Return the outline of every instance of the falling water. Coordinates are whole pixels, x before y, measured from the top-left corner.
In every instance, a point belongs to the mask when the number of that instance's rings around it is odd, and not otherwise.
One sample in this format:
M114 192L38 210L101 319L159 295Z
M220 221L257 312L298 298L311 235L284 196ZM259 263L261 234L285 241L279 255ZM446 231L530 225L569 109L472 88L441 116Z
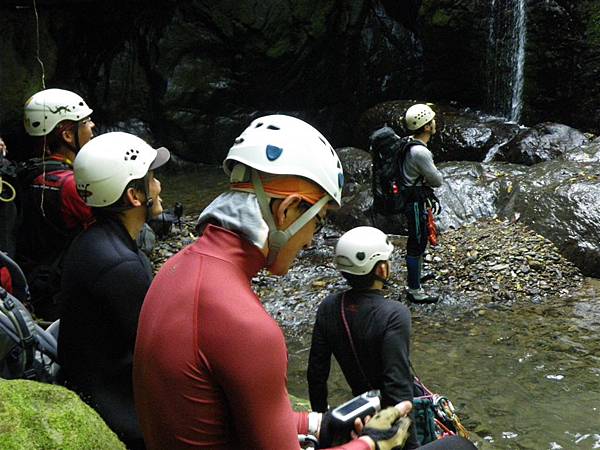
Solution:
M492 0L488 38L487 65L488 80L487 99L488 107L494 112L502 115L515 122L519 121L521 116L524 79L525 47L526 39L526 0Z

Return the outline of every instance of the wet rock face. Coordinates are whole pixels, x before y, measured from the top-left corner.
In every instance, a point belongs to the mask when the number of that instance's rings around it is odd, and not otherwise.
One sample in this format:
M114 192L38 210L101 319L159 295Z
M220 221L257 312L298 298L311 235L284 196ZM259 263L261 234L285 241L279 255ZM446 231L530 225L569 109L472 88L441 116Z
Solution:
M600 171L594 163L567 162L558 160L538 164L532 167L504 163L448 162L437 165L444 176L444 184L435 191L442 206L442 211L436 219L440 231L445 232L482 219L500 217L519 218L531 228L555 244L561 253L580 268L586 276L600 276L600 237L597 225L600 221L600 204L597 200L600 196ZM406 234L405 224L403 215L384 216L373 212L370 173L370 158L367 153L353 149L340 153L343 166L353 167L346 174L346 184L343 194L343 206L330 214L331 221L343 230L362 225L376 226L387 233ZM356 158L352 165L346 162L346 158Z
M561 155L563 159L570 161L585 162L600 162L600 138L596 138L588 143L576 148L570 150L566 152Z
M488 153L494 148L505 144L517 135L519 128L517 124L507 122L503 119L483 114L475 111L446 104L431 104L432 109L436 112L436 124L437 132L432 138L428 146L434 155L435 162L452 161L483 161ZM363 149L368 149L368 137L376 129L386 123L402 136L411 134L404 126L404 116L407 109L419 101L399 100L381 103L367 110L360 118L356 134L356 140L364 145Z
M519 164L532 165L544 161L548 161L564 157L571 151L588 143L589 139L581 132L566 125L554 123L543 123L522 131L505 145L502 148L493 159Z
M233 140L253 118L266 113L290 113L309 120L331 140L347 140L366 104L404 96L418 84L420 45L410 28L415 27L420 1L374 3L367 0L341 3L332 0L291 2L245 0L241 1L209 1L146 3L141 11L137 2L125 4L116 0L86 2L95 12L89 15L89 8L74 8L69 0L51 0L38 5L43 60L46 64L46 82L48 86L60 85L81 93L94 110L95 121L110 126L133 117L147 123L157 141L165 143L181 157L196 162L221 162ZM1 82L4 88L0 93L0 128L10 127L10 134L21 131L22 103L40 87L39 65L35 59L35 25L29 4L20 0L2 2L1 27L8 37L0 45ZM396 23L388 14L398 18Z
M600 88L595 80L600 66L600 7L595 0L527 0L526 5L526 31L525 84L522 123L531 124L549 120L557 120L579 128L597 132L600 121L600 110L597 105ZM495 50L488 48L492 8L517 8L512 2L482 2L470 1L452 2L445 0L424 0L420 13L424 51L424 75L428 95L438 101L455 100L463 104L485 109L490 107L488 93L496 76L495 72L502 63L488 58Z
M506 204L514 187L526 172L526 168L510 164L487 164L462 162L443 163L439 167L444 177L444 183L440 188L436 189L436 193L442 205L442 212L435 218L440 231L455 229L481 219L497 217L499 210Z
M535 165L526 177L522 177L503 213L509 216L517 214L528 226L554 243L564 256L577 265L585 275L596 277L600 276L600 235L598 227L600 220L600 170L595 163L582 163L553 161Z

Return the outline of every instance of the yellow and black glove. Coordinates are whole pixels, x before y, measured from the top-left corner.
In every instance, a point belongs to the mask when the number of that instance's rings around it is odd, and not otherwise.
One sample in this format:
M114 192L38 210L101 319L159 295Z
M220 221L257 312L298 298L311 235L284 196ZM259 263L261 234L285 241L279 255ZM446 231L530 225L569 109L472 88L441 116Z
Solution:
M375 415L365 426L362 435L370 437L374 441L376 446L376 450L391 450L395 448L402 448L409 436L409 432L411 421L408 417L401 417L401 413L396 407L388 407Z

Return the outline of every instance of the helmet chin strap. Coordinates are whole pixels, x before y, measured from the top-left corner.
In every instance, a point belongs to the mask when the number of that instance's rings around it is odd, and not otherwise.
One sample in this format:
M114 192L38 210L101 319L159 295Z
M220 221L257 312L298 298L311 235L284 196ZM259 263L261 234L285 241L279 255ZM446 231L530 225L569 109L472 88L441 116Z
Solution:
M263 218L269 227L268 246L269 251L267 259L267 265L273 264L279 252L288 241L294 235L311 220L315 217L315 215L332 199L328 194L324 195L320 200L313 205L285 230L278 230L271 211L269 198L266 194L257 169L252 169L252 182L254 186L254 190L262 213Z
M144 193L146 197L146 222L153 218L151 212L154 202L153 198L150 196L149 181L149 173L148 171L144 177Z

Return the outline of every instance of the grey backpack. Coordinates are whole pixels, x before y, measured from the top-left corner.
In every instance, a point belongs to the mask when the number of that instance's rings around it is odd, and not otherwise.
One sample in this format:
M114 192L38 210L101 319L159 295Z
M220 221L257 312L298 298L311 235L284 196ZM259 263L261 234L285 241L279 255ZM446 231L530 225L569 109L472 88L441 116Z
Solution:
M0 285L0 378L9 379L21 378L54 383L59 369L57 362L57 346L58 320L45 330L35 323L31 315L21 300L26 301L26 298L19 299ZM16 295L26 296L28 291L24 276L17 264L4 253L0 251L0 266L7 267L13 280L13 284L18 288L14 290Z

